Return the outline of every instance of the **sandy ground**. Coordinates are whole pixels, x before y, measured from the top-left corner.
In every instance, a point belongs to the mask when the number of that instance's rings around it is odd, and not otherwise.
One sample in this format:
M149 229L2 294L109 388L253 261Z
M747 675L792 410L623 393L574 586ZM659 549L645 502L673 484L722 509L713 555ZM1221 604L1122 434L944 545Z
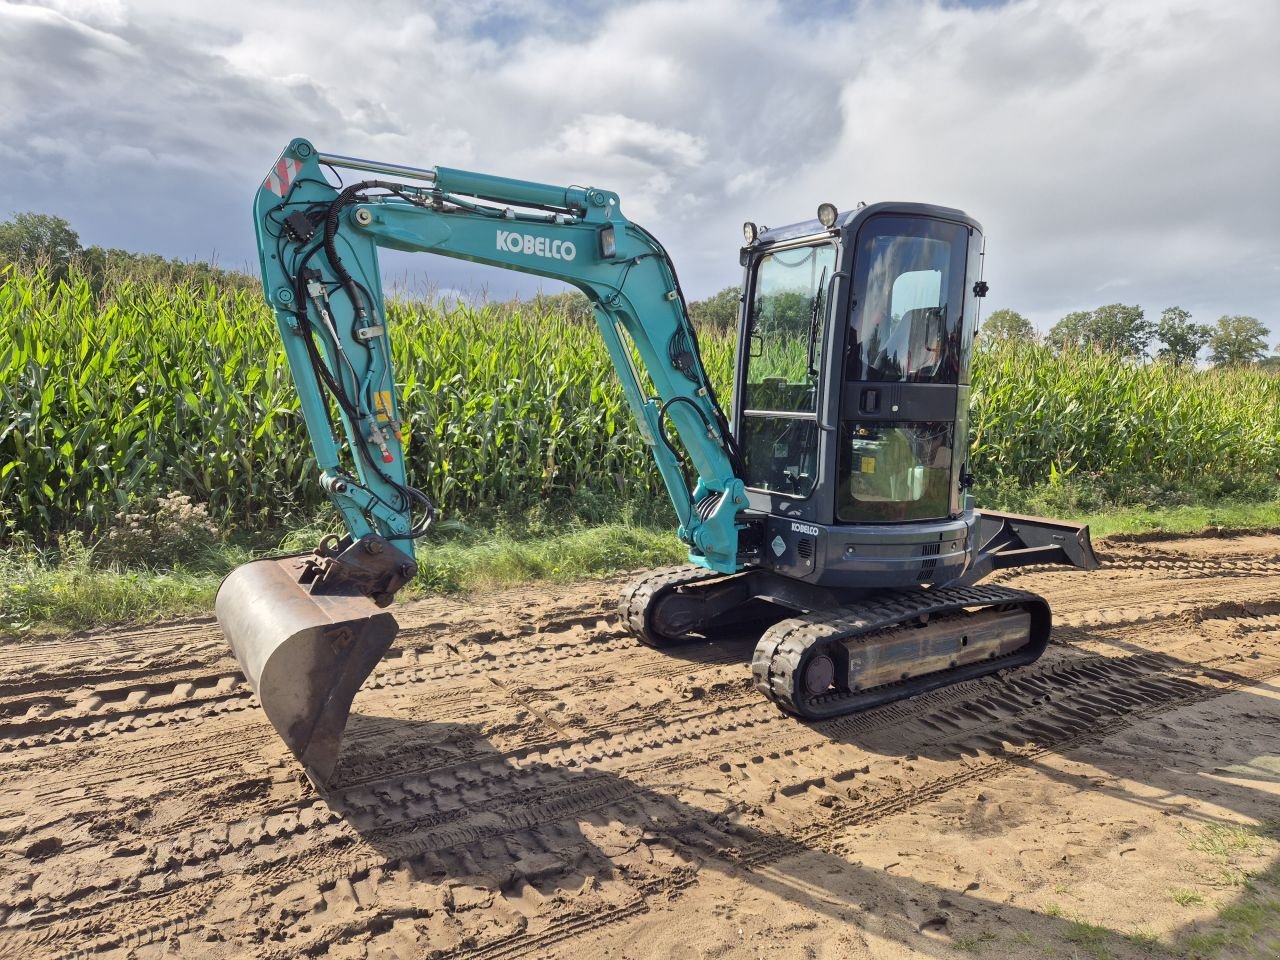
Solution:
M842 720L804 726L764 702L748 687L749 642L658 652L635 645L612 616L616 582L518 590L480 601L432 600L401 607L402 635L358 698L332 792L319 796L276 739L211 622L4 648L0 663L0 956L544 958L1149 957L1214 926L1219 909L1245 896L1244 877L1275 862L1280 846L1239 827L1280 817L1280 535L1103 544L1106 569L1093 573L1032 570L999 578L1048 596L1058 624L1048 654L1034 665ZM1274 940L1247 955L1280 955Z

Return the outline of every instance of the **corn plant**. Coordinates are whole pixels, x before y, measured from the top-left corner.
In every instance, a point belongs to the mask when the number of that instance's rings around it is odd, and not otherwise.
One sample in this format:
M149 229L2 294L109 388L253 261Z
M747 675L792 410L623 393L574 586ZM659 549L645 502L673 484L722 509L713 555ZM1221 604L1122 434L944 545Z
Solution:
M205 505L220 530L254 533L303 524L315 518L324 502L273 316L258 292L241 284L126 276L97 292L75 271L55 286L38 272L11 266L0 271L0 539L22 533L40 542L70 529L98 537L133 504L178 490ZM558 508L593 522L613 519L623 502L663 505L666 495L613 374L606 350L592 323L551 298L522 306L444 308L431 302L396 300L389 305L393 352L408 427L410 473L447 517L471 518ZM980 351L975 361L971 423L973 466L979 476L1026 486L1077 473L1125 474L1149 482L1231 492L1273 482L1280 467L1280 379L1256 369L1202 371L1118 360L1110 354L1079 350L1058 355L1038 345L997 345ZM733 332L706 332L702 344L710 375L727 401L730 389Z

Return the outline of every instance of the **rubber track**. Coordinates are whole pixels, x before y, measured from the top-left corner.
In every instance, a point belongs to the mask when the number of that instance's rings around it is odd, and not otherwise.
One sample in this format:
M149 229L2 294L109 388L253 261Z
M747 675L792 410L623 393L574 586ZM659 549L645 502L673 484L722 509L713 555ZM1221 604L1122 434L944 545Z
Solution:
M960 679L969 679L1035 660L1043 650L1043 644L1037 644L1031 656L1023 650L945 671L938 671L894 684L851 692L840 692L805 698L798 695L803 657L817 645L843 641L880 631L923 616L947 615L968 607L986 607L1006 605L1039 606L1048 614L1047 601L1031 592L991 586L975 586L893 594L879 599L805 617L785 620L766 631L756 647L751 667L754 685L761 693L784 710L806 719L826 719L911 696Z
M632 582L624 591L619 601L618 612L624 623L638 640L648 646L656 648L668 647L689 641L682 638L669 637L654 630L649 621L648 613L664 594L670 593L682 586L722 578L726 575L692 564L687 564L653 570Z

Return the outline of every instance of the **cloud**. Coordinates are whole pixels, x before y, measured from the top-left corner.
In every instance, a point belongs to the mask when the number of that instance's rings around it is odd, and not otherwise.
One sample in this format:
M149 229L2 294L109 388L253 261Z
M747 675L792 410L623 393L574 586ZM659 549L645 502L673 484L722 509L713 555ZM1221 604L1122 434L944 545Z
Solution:
M681 169L696 168L706 161L705 143L699 138L680 130L660 127L652 123L618 114L604 116L589 114L564 126L558 137L557 149L562 156L572 157L577 154L577 160L606 156L631 160L641 165Z
M1279 207L1280 83L1271 48L1280 26L1280 7L1266 0L1205 4L1197 0L1015 0L995 6L877 0L805 8L775 0L573 0L383 1L365 6L318 0L300 17L296 5L228 0L215 4L62 1L0 5L0 213L34 208L68 217L87 241L196 257L218 249L224 264L255 262L247 205L265 167L289 138L303 134L329 151L420 165L440 164L557 183L585 183L619 191L624 209L668 244L690 294L701 297L738 280L739 225L745 218L774 224L810 218L819 201L922 200L966 208L987 226L991 306L1011 306L1047 324L1068 310L1122 298L1155 312L1175 302L1207 321L1221 313L1247 313L1269 322L1280 295L1280 255L1272 223ZM434 261L424 268L439 287L485 287L500 298L539 281Z
M1201 312L1273 312L1278 285L1258 267L1277 255L1274 229L1250 212L1261 206L1280 211L1280 188L1269 171L1280 157L1280 128L1258 121L1280 110L1280 82L1266 50L1280 25L1280 8L1265 3L1051 3L1041 0L989 10L935 9L925 23L904 24L900 14L880 18L875 55L862 75L843 84L841 95L846 120L836 157L858 159L859 180L871 197L929 197L968 209L985 222L994 304L1018 307L1049 323L1068 308L1094 306L1125 280L1125 294L1154 311L1173 302ZM828 163L817 179L832 181L838 172Z

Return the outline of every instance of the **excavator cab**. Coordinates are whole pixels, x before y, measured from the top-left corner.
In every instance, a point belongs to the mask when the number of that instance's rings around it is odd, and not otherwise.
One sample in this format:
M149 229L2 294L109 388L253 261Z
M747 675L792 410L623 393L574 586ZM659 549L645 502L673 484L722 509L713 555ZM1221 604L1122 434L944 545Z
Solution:
M739 356L735 424L744 450L750 506L768 514L821 525L955 521L965 510L968 374L980 286L982 235L978 225L959 211L914 204L880 204L847 213L827 227L817 220L760 234L741 253L747 270ZM922 539L935 540L933 531L922 532Z
M982 555L991 543L980 530L1004 524L1000 514L978 512L968 491L973 479L968 464L969 373L980 302L988 287L982 278L983 236L979 223L957 209L914 203L879 203L838 214L827 204L829 222L817 219L762 232L749 227L740 260L745 268L732 424L743 452L748 521L758 527L756 565L800 583L843 592L900 589L958 581L997 562L1016 559L1012 540L1000 540L1003 558ZM1018 527L1046 559L1093 564L1086 532L1076 525L1019 516Z

